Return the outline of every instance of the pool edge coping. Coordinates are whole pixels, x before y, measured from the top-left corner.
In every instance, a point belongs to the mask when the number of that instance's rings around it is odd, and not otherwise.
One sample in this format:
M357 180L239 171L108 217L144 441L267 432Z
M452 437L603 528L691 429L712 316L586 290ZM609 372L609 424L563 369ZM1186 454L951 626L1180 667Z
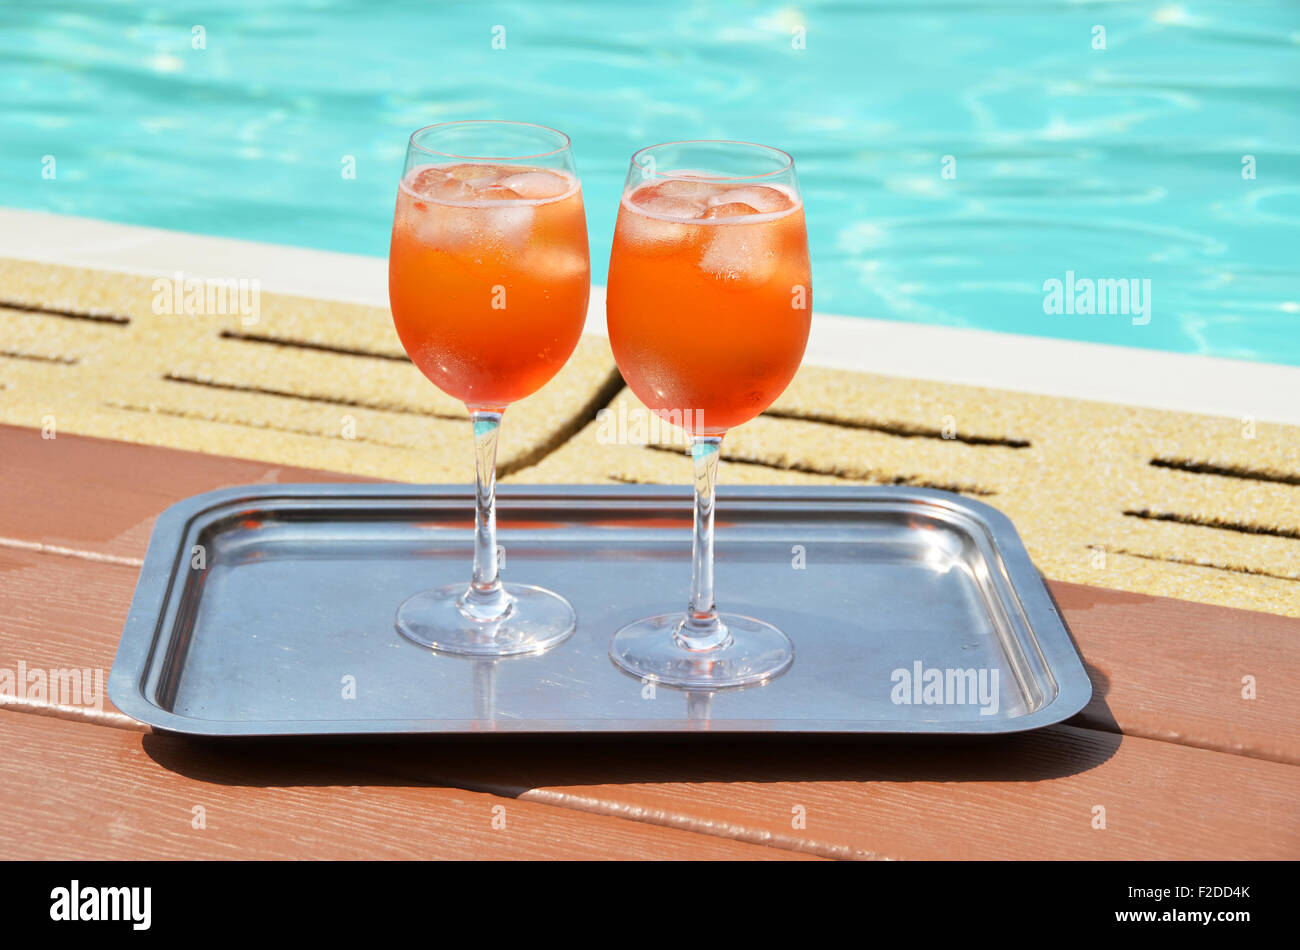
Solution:
M1300 425L1300 400L1286 400L1285 393L1300 393L1300 367L965 328L955 328L815 312L805 363L828 368L1182 412ZM148 276L238 277L258 280L267 292L387 308L387 261L381 258L187 233L30 210L0 207L0 257ZM585 333L605 336L604 287L593 285Z

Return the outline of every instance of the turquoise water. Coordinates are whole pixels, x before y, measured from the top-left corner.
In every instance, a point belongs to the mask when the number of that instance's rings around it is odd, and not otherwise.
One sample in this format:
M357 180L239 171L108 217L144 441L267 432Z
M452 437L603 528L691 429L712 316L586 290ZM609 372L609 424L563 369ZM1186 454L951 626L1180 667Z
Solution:
M174 229L384 256L406 135L417 126L455 117L513 117L555 126L572 135L587 202L595 274L601 283L628 156L641 145L680 138L740 138L784 147L796 156L807 205L818 311L1300 364L1300 3L896 2L857 6L843 2L697 4L373 3L176 3L160 6L42 1L0 5L0 204ZM1070 271L1078 278L1150 280L1149 322L1139 316L1044 312L1044 283ZM44 156L54 156L54 179L42 178ZM1105 49L1094 49L1094 26L1105 27ZM355 158L356 178L341 175L346 155ZM206 49L193 49L194 26L202 26ZM505 49L492 49L496 26L504 26ZM1255 178L1242 177L1246 155L1253 156Z

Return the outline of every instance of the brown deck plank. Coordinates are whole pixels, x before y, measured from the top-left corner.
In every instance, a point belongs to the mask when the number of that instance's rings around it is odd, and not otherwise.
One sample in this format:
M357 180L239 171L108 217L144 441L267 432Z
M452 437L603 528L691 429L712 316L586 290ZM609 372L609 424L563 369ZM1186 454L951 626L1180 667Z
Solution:
M789 851L454 788L301 761L288 761L275 749L235 752L195 746L173 737L147 736L35 716L0 713L0 744L12 752L0 757L0 833L10 859L246 858L292 859L597 859L614 857L649 859L769 859L805 857ZM203 807L206 829L192 828L195 805ZM504 807L505 828L492 828L496 806Z
M434 776L530 800L835 857L918 859L1294 859L1300 856L1300 767L1072 726L1058 726L1004 739L950 743L844 743L601 744L554 743L513 747L455 746L437 751L357 747L305 752L421 780ZM1093 828L1095 806L1105 807L1106 829ZM806 827L794 827L795 807L802 807Z
M1300 621L1286 617L1053 581L1048 584L1081 650L1094 685L1093 699L1073 723L1146 737L1295 764L1300 762ZM1255 698L1245 699L1243 678L1253 677Z
M29 670L79 670L82 677L106 685L121 630L127 615L138 572L136 567L0 546L0 668L19 676L21 662ZM75 719L88 719L122 728L141 730L146 728L117 710L102 692L97 703L83 695L81 706L57 704L57 696L29 697L25 688L20 695L0 696L0 703L13 709Z
M31 542L129 561L142 559L154 520L163 509L182 498L205 491L242 484L338 481L370 481L361 477L67 434L46 440L37 429L0 425L0 454L4 496L0 501L0 547L7 541Z

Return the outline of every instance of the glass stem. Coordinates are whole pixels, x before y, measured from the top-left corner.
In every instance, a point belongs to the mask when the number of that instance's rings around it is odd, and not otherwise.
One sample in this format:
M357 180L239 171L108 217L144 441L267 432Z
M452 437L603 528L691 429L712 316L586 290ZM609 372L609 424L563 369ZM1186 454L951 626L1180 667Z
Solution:
M695 500L691 595L686 616L675 632L676 641L680 646L693 651L711 650L725 646L731 641L731 634L720 619L715 605L713 567L714 512L717 472L722 436L695 436L692 443L692 457L694 468Z
M459 601L460 610L473 620L487 622L501 619L509 613L514 601L504 589L499 576L498 551L496 535L495 501L496 459L500 425L504 414L500 411L470 410L474 434L476 462L476 507L473 574L469 588Z

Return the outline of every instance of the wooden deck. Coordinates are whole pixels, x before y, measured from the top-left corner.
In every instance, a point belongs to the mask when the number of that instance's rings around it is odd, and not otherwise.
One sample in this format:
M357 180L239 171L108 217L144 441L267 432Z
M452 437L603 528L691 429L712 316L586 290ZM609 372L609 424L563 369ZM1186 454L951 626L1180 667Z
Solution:
M1093 703L1066 724L1011 738L952 743L604 744L257 743L213 744L154 734L106 704L101 712L34 698L7 701L0 718L1 831L14 858L761 858L1298 858L1300 847L1300 620L1062 582L1050 583L1095 683ZM199 491L255 482L346 480L348 476L269 463L68 435L45 440L38 429L0 426L0 669L110 668L153 521L166 505ZM1254 677L1257 698L1242 698L1243 677Z

